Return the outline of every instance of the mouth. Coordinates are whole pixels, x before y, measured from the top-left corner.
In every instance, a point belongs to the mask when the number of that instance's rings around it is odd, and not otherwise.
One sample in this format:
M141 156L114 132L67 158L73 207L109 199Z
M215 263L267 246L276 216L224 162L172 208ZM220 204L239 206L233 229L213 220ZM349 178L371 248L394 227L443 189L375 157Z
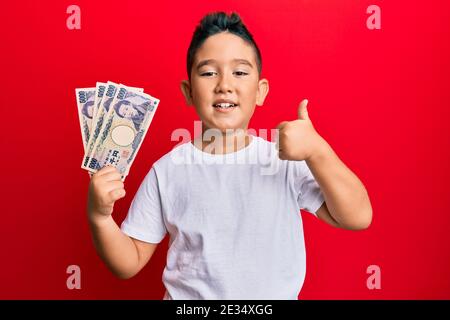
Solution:
M216 109L215 110L222 112L228 112L233 110L238 107L238 104L231 100L227 99L219 99L214 102L212 106Z
M232 103L215 103L217 104L213 104L213 107L217 109L228 109L235 108L239 105Z

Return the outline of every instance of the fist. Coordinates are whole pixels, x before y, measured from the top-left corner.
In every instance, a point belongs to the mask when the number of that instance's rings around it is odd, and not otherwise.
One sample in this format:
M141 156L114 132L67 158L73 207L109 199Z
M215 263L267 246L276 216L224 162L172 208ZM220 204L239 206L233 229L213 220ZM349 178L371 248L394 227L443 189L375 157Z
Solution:
M279 158L283 160L297 160L295 161L308 160L316 151L324 141L316 131L308 115L307 106L308 100L304 99L300 104L298 110L298 119L293 121L284 121L277 126L278 131L277 142L277 148L279 152Z
M112 213L114 204L117 200L124 197L126 193L124 188L124 184L121 180L121 173L114 167L110 166L106 166L94 174L90 180L88 196L88 212L89 218L95 220L109 217Z

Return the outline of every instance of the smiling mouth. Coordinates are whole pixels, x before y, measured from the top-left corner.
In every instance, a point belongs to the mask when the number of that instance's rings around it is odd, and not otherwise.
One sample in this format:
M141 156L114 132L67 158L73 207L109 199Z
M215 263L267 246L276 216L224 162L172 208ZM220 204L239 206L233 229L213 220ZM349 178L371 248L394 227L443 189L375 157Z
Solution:
M214 104L213 107L219 109L228 109L237 107L239 105L232 103L216 103L218 104Z

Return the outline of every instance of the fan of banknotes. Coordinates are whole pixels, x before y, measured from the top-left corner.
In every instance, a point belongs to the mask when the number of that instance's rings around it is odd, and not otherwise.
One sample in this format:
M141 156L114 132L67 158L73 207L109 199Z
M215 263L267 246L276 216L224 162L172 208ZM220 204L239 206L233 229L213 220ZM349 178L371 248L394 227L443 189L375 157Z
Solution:
M143 92L142 88L134 88L108 81L107 83L97 82L96 87L88 88L76 88L77 105L84 150L84 155L81 166L91 175L105 166L110 165L116 167L122 175L122 182L125 179L147 132L157 108L159 100Z

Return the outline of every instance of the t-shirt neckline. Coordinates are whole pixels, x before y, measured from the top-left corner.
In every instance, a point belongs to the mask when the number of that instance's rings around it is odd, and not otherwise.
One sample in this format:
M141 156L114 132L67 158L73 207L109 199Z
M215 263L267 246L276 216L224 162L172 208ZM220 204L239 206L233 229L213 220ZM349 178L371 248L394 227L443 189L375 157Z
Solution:
M257 137L250 134L249 133L249 137L251 137L251 139L248 145L236 151L222 154L214 154L201 150L195 146L192 142L193 142L193 140L189 142L190 148L191 149L192 149L194 153L202 157L216 158L228 158L235 157L250 151L254 148L254 145L256 145L256 141Z

